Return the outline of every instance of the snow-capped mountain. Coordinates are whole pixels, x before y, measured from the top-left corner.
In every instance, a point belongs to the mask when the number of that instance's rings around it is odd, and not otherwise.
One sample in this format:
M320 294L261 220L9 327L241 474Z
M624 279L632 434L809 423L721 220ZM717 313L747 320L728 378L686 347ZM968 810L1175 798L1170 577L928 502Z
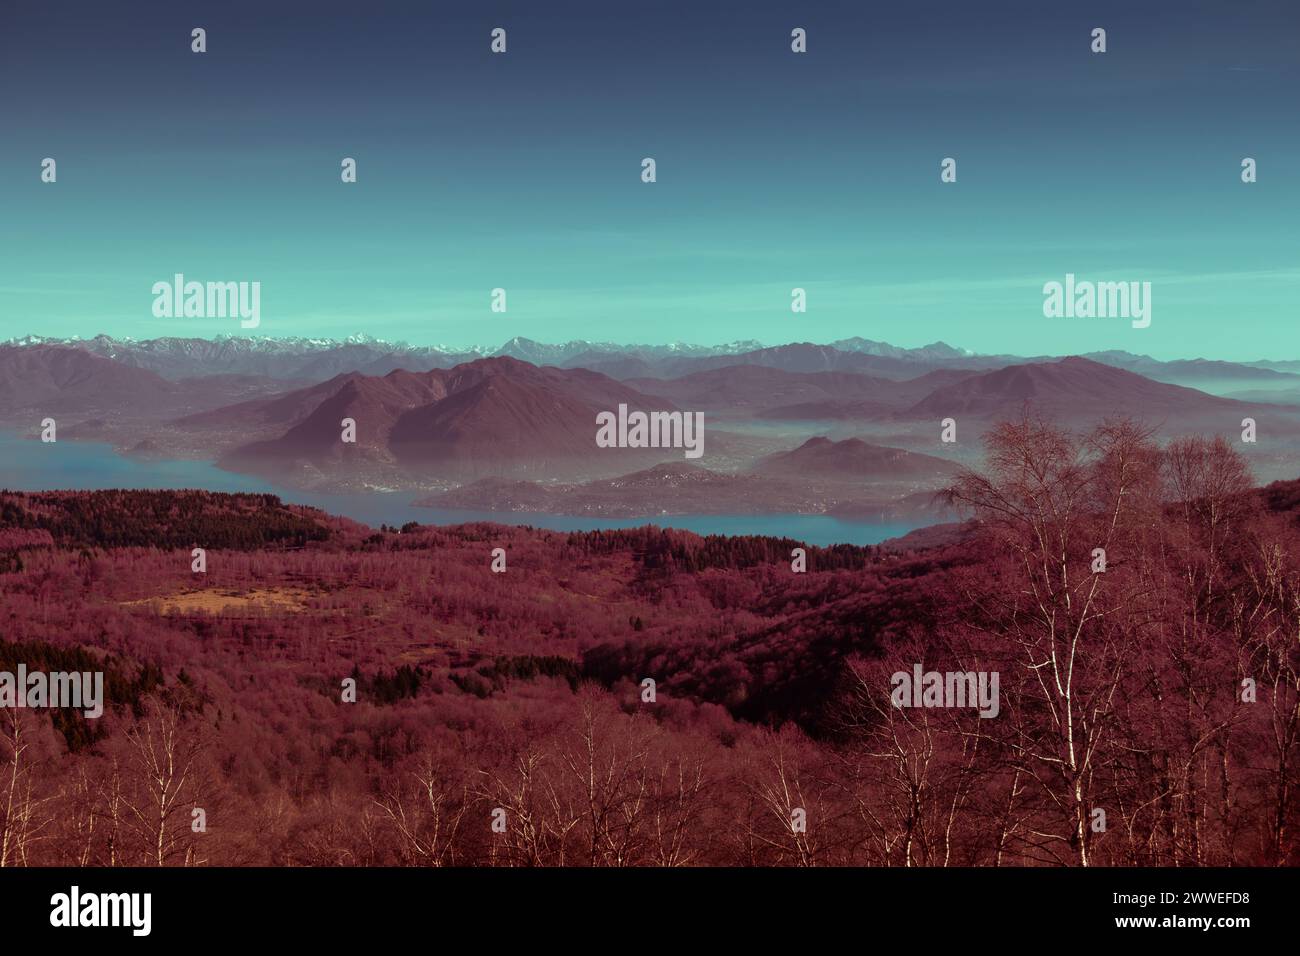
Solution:
M481 346L454 348L443 346L413 346L403 342L391 342L358 333L342 340L296 337L276 338L223 335L214 338L168 337L140 340L99 335L92 338L27 335L2 344L19 347L58 345L70 346L172 379L221 374L257 375L290 380L322 380L347 371L379 376L400 367L413 372L449 367L479 358L505 356L540 365L574 366L579 357L623 357L649 362L668 357L703 357L744 353L762 346L751 340L709 347L683 344L633 346L575 341L559 344L543 343L517 336L499 347Z

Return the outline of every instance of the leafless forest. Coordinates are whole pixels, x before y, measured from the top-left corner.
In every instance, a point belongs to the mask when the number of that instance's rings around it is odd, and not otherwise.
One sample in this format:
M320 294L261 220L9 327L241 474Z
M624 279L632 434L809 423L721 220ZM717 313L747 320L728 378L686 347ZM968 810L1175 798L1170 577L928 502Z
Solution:
M960 473L945 493L967 519L913 544L806 549L806 571L795 571L797 541L706 537L656 529L568 534L489 525L371 529L266 496L176 491L0 494L0 669L103 670L108 708L97 721L66 710L0 709L0 866L379 865L451 866L774 865L966 866L1293 865L1299 861L1297 790L1300 774L1300 481L1256 488L1239 454L1224 441L1193 438L1160 445L1132 421L1109 421L1084 434L1029 418L990 431L984 470ZM894 708L890 674L925 670L998 672L1002 706L991 720L968 708ZM206 571L192 571L193 548L206 550ZM495 548L504 549L505 572L492 570Z

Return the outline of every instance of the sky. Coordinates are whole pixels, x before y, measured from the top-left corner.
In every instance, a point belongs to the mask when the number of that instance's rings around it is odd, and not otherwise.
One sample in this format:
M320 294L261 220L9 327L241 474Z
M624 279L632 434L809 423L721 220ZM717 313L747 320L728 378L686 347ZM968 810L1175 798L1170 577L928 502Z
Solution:
M627 343L824 342L856 335L911 347L939 340L982 353L1068 354L1118 348L1162 358L1300 359L1300 4L1292 0L1068 2L642 2L419 2L77 0L0 9L0 336L206 336L243 333L236 318L156 318L152 286L181 272L189 280L261 283L261 335L339 338L354 334L457 347L527 338ZM1136 330L1126 318L1044 318L1044 282L1078 280L1151 282L1151 326ZM207 53L191 53L192 28L207 30ZM807 54L790 51L793 28L807 30ZM357 183L341 182L342 158L357 160ZM506 29L507 52L490 52L492 28ZM1242 158L1256 159L1258 182L1241 182ZM941 161L956 159L957 182L940 182ZM641 182L643 157L655 158L657 182ZM1107 52L1091 52L1093 28L1106 29ZM57 182L40 181L44 158L57 160ZM492 289L506 289L506 313L490 310ZM807 312L791 312L794 287L806 289Z

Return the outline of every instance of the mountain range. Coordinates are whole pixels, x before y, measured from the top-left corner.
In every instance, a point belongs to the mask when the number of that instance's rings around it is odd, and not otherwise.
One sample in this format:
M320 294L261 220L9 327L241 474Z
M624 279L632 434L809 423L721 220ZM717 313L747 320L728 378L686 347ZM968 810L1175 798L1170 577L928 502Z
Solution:
M737 512L795 505L800 510L867 510L933 489L979 455L981 433L996 421L1031 411L1075 428L1120 415L1136 417L1166 435L1215 433L1235 438L1248 417L1269 440L1247 451L1264 477L1290 477L1300 436L1300 406L1233 398L1232 384L1272 397L1300 384L1300 375L1277 368L1202 360L1164 362L1124 352L1042 359L974 355L941 343L909 350L858 337L826 345L618 346L585 342L545 345L517 337L487 356L357 338L343 342L238 338L131 341L100 337L62 344L32 337L0 346L0 422L32 432L43 416L56 415L63 437L100 439L137 454L211 459L226 469L316 489L409 488L432 493L440 505L516 510L525 502L586 513L723 504ZM704 415L704 458L688 467L679 448L596 447L596 416L619 408ZM959 422L959 442L940 441L940 421ZM354 423L355 441L342 440L346 422Z
M934 369L991 370L1018 363L1051 361L1052 356L981 355L940 342L917 348L903 348L857 336L824 344L798 343L769 347L752 340L705 346L683 344L634 345L581 341L550 345L518 336L497 347L414 346L358 334L343 340L225 336L213 338L173 337L139 340L101 335L84 339L28 335L0 343L0 347L69 346L174 380L226 374L260 376L284 381L319 382L348 371L380 376L394 370L419 371L451 367L485 357L510 357L536 365L589 368L620 379L644 377L674 378L737 364L808 373L838 371L909 380ZM1161 381L1212 390L1227 388L1300 388L1300 361L1266 360L1242 363L1198 359L1163 361L1131 352L1112 350L1084 354L1085 358Z
M238 446L221 459L222 466L261 473L303 463L319 468L357 463L358 459L427 471L442 478L500 474L556 474L589 469L592 460L606 460L600 471L614 472L659 458L633 449L595 449L594 440L596 415L624 404L643 410L674 411L672 403L642 394L606 376L583 369L542 368L513 358L495 357L424 372L397 370L378 377L348 372L319 385L182 419L176 424L218 429L242 429L256 423L270 430L267 438ZM341 424L347 418L356 423L356 442L340 442Z

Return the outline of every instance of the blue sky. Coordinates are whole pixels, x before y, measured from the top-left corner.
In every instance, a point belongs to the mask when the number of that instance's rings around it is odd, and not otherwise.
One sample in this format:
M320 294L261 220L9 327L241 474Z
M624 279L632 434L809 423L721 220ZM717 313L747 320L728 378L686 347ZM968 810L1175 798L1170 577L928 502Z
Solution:
M517 334L548 341L582 338L622 342L827 341L857 334L910 347L941 339L979 352L1068 353L1120 348L1158 357L1300 358L1300 134L1297 127L1300 5L1292 2L1006 3L918 2L887 10L863 3L516 3L148 2L9 5L0 19L0 335L238 335L237 320L154 318L150 287L180 271L190 279L262 282L262 334L340 337L359 332L422 344L497 343ZM1083 279L1152 282L1152 327L1138 330L1124 320L1044 319L1042 285L1070 272ZM190 53L191 27L208 29L208 53ZM489 52L489 31L507 28L508 53ZM807 289L808 313L790 312L790 288ZM790 52L792 27L808 30L808 54ZM342 157L358 160L358 183L340 182ZM507 289L508 313L489 311L492 288ZM957 159L957 183L939 182L942 158ZM1257 159L1259 182L1241 183L1240 161ZM40 182L40 161L57 159L58 183ZM640 160L655 157L659 181L641 183ZM1090 52L1090 31L1106 28L1108 52Z

